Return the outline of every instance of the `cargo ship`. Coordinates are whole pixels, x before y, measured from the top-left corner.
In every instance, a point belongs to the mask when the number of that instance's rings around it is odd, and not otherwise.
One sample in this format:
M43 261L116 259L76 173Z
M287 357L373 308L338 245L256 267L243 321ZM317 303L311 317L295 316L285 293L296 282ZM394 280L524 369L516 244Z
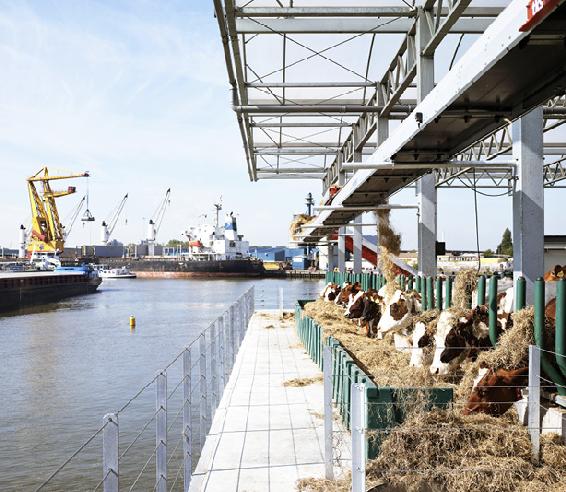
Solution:
M180 278L203 277L260 277L266 274L262 261L251 257L249 253L249 244L238 232L236 216L232 212L225 215L224 224L219 223L223 204L214 204L215 212L215 220L213 224L205 222L188 228L184 233L187 239L187 247L178 251L175 255L171 256L132 258L121 260L120 265L124 266L141 278Z
M10 311L29 305L43 304L73 296L91 293L95 292L102 281L97 272L88 266L74 266L72 267L60 267L52 271L4 272L0 272L0 312Z

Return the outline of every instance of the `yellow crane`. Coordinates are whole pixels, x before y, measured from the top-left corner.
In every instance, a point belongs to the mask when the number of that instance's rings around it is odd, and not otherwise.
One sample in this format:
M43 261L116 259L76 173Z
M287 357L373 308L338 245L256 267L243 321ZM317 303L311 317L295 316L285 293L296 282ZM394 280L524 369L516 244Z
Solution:
M69 186L66 190L56 191L51 188L50 181L56 180L71 179L90 176L88 172L78 174L56 175L49 175L48 168L44 166L39 172L27 179L28 190L32 214L32 224L30 238L27 247L28 254L39 253L60 253L64 250L65 230L60 221L55 199L75 193L77 187ZM41 195L36 186L40 183L42 184Z

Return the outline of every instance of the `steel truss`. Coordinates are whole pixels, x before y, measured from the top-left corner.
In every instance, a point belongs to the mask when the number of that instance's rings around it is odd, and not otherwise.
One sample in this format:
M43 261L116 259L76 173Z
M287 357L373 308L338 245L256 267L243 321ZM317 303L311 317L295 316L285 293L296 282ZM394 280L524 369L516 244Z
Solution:
M245 148L250 179L321 179L325 195L333 184L342 188L336 200L339 204L369 206L414 183L423 174L434 173L437 187L495 188L509 193L516 181L514 166L493 166L512 151L511 121L532 108L545 102L544 187L557 187L566 176L566 141L553 131L566 121L565 71L556 56L565 41L564 0L551 0L560 13L544 25L533 25L527 37L521 28L526 9L520 0L510 0L508 7L475 7L470 0L422 0L413 7L404 0L392 0L390 6L362 7L341 6L293 7L292 0L273 1L270 6L257 5L266 1L213 0L224 47L229 80L233 89L233 103ZM463 56L446 74L434 74L433 56L448 34L475 34L493 24ZM380 40L389 33L403 34L400 45L381 75L372 73L373 60L383 57ZM363 39L368 44L364 67L356 67L337 56L337 50L356 44L356 54ZM334 218L346 223L353 216L323 210L316 222L322 229L309 232L311 241L323 236L322 226ZM309 70L295 70L318 60L332 68L332 74L311 79L303 76ZM369 162L387 161L402 164L391 170L356 170L354 164L363 162L366 155ZM517 75L517 52L527 53L532 63L545 68L539 72L532 70ZM503 86L497 74L512 73L521 84ZM533 46L550 46L551 59L540 61ZM271 61L270 70L259 71L258 47L268 46L259 57ZM390 139L389 121L401 121ZM453 131L444 143L437 135ZM457 58L458 43L449 68ZM503 88L502 98L491 98ZM297 96L299 88L309 94ZM440 164L433 170L426 163ZM273 39L281 42L274 50Z

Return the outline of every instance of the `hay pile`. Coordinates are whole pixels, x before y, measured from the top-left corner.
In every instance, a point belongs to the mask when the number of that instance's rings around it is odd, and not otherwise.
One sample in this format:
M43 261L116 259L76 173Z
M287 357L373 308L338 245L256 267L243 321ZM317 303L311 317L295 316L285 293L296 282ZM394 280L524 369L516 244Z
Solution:
M401 352L397 351L389 339L381 340L367 338L356 324L344 317L344 309L334 304L319 300L305 305L305 314L315 320L323 328L323 339L332 336L340 342L344 348L375 383L381 386L406 387L427 386L439 385L445 387L449 386L440 380L435 379L429 372L428 367L416 368L409 366L410 356L409 351Z
M476 270L470 269L462 269L456 274L452 299L453 306L462 309L467 309L471 304L472 296L477 284L477 274Z
M429 412L413 414L401 425L393 429L382 443L380 455L367 463L367 488L382 484L387 491L389 485L396 490L416 491L421 490L440 490L448 492L466 492L472 490L479 492L495 491L499 492L528 491L566 490L566 448L556 435L541 435L541 466L532 466L530 452L531 447L527 429L516 422L515 416L495 418L483 414L463 416L449 410L433 410ZM347 476L332 483L321 479L306 479L298 482L298 489L307 492L331 491L345 492L351 489L351 478Z
M542 448L542 467L536 467L531 464L530 451L531 447L527 429L516 422L514 416L496 418L481 414L464 417L453 411L434 410L427 413L417 413L411 416L400 426L392 430L390 435L383 441L380 456L368 464L368 477L373 480L384 480L414 490L425 484L436 484L438 489L454 492L474 490L481 491L494 491L539 490L550 485L566 485L566 447L554 439L544 438Z
M393 261L391 256L398 256L400 253L401 240L400 235L397 235L391 226L390 221L390 210L377 210L378 226L379 253L379 267L387 282L385 289L385 301L387 302L399 287L396 281L397 267Z
M299 378L294 378L283 382L283 386L288 387L301 387L311 385L316 383L320 383L323 381L323 377L320 374L319 376Z
M301 230L301 226L309 223L315 217L305 214L298 214L294 216L289 228L290 236L292 240L296 240L300 234Z

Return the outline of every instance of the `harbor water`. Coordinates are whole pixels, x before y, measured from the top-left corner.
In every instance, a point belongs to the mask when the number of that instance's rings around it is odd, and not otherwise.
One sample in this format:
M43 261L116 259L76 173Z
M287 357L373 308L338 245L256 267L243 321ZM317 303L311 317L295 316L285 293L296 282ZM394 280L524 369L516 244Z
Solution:
M321 289L323 281L266 279L256 280L136 280L105 280L97 293L30 308L0 317L0 374L2 410L0 414L0 490L33 490L90 436L100 427L104 414L117 410L132 397L238 297L254 284L257 309L279 307L279 289L283 288L285 308L292 308L296 299L314 297ZM46 490L92 490L101 479L101 441L98 437L58 475ZM120 413L120 452L124 450L155 412L155 391L150 388ZM120 461L121 486L128 490L155 447L154 422ZM171 436L168 451L172 461L169 466L171 484L179 467L182 445L175 449L180 433L180 419L175 416L181 404L181 391L172 395L168 421ZM155 481L152 459L134 489L144 490ZM167 369L170 394L181 375L180 362ZM136 329L130 330L129 318L132 314L136 319ZM180 491L181 478L174 489ZM194 418L199 418L195 407Z

